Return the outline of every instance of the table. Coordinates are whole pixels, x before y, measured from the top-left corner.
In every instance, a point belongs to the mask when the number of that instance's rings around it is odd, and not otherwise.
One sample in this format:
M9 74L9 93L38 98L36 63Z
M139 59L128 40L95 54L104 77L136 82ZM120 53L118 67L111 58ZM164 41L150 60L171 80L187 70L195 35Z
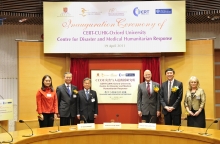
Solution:
M55 127L41 128L37 128L33 129L34 136L30 137L21 137L24 135L31 134L31 130L29 129L11 132L10 133L14 138L13 144L73 144L71 143L86 144L91 143L98 144L139 144L143 143L154 144L173 144L171 143L180 144L220 144L220 130L209 129L208 132L213 135L209 136L204 136L197 134L200 132L205 132L206 129L202 128L198 128L188 127L181 126L180 128L184 132L180 132L170 131L178 129L178 126L157 125L155 130L142 129L138 129L138 124L122 124L122 129L105 129L102 124L96 124L95 129L85 130L77 130L77 126L72 126L74 130L70 130L70 126L60 126L60 132L54 133L50 133L49 131L57 130L59 128ZM10 140L10 136L6 133L0 133L0 141Z

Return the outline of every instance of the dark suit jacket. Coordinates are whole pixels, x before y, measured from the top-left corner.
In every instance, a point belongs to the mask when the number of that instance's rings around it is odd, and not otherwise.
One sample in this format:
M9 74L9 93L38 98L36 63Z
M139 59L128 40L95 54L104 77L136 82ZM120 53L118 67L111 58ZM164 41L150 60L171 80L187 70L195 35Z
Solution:
M171 114L176 115L182 114L181 104L183 93L183 87L182 82L178 81L174 79L174 82L172 87L177 86L178 86L179 89L175 92L171 92L169 105L168 102L168 81L167 81L163 83L162 84L160 94L160 101L163 108L162 112L165 115L169 112L165 109L164 108L166 106L171 106L175 108L171 113Z
M94 114L98 114L98 100L96 92L97 91L91 90L90 89L89 98L87 101L86 95L84 90L80 90L78 94L79 95L77 105L77 115L80 115L80 119L84 120L82 116L83 114L85 118L90 120L94 120Z
M73 93L73 90L77 90L77 87L73 85L71 85L71 94L72 92L71 96L69 95L66 87L65 84L61 84L63 85L58 86L56 90L57 95L58 99L58 108L60 116L61 117L69 117L71 114L71 117L75 117L77 113L76 114L77 110L77 103L78 95Z
M155 82L152 81L152 92L150 96L148 95L146 87L146 82L144 82L140 84L139 84L138 88L137 103L138 111L141 111L142 113L142 115L157 115L157 111L160 111L161 109L159 94L159 92L154 92L154 86L160 87L159 86L159 84Z

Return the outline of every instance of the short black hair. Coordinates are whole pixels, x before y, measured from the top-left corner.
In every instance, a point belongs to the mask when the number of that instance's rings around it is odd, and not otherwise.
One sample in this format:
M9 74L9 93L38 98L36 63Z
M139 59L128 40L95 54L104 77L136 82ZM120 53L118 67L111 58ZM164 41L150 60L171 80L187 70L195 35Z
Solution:
M173 68L167 68L165 71L165 76L167 71L172 71L174 75L175 73L175 72Z

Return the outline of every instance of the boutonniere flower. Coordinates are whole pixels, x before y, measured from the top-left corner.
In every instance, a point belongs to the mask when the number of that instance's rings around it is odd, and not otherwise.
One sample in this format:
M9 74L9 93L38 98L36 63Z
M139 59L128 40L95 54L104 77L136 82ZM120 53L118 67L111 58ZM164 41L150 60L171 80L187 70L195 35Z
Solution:
M153 91L154 89L154 92L158 93L159 89L159 87L158 86L154 86Z
M178 86L173 86L171 90L174 94L179 88Z
M73 94L78 94L78 92L75 88L73 91Z

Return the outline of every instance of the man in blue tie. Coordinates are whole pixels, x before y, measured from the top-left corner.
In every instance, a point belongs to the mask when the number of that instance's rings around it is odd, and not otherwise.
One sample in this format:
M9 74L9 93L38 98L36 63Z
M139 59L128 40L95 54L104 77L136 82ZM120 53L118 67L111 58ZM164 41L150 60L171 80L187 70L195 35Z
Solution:
M72 75L70 72L66 72L64 75L64 79L65 83L57 87L56 94L57 92L58 102L58 110L59 112L58 117L60 117L60 126L70 125L70 120L72 125L74 122L75 117L77 113L77 102L78 94L77 87L71 84L72 79Z
M77 118L86 122L84 123L94 123L94 119L97 117L98 113L98 100L96 92L97 91L91 90L91 79L89 78L85 78L83 81L83 85L84 89L79 91L78 95L77 110Z

